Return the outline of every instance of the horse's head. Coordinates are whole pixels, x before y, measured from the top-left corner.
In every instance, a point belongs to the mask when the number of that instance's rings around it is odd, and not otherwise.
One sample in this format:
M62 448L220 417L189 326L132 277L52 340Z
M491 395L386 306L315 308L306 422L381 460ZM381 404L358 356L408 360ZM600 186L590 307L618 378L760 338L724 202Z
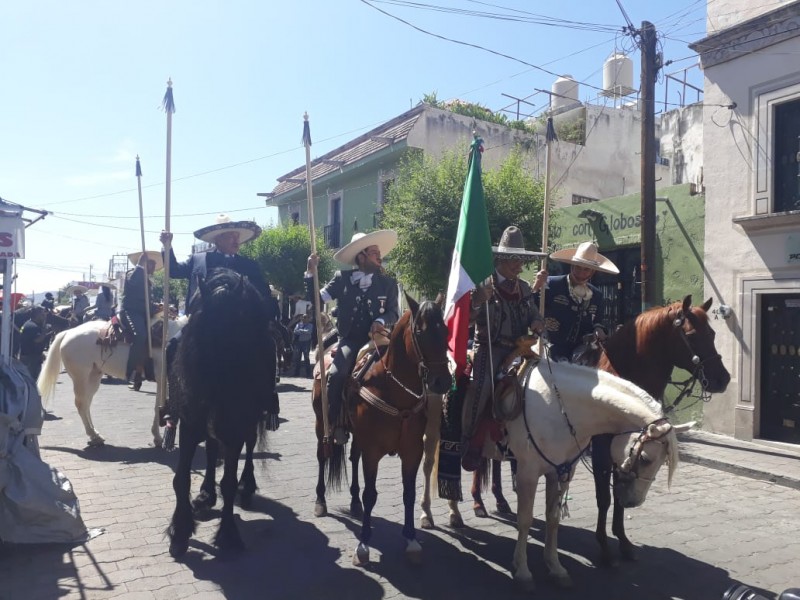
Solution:
M664 417L636 432L614 436L611 447L611 454L615 476L614 492L616 500L625 508L634 508L643 503L659 469L666 462L668 466L668 484L670 484L678 462L678 447L676 433L686 431L692 427L694 423L673 426Z
M407 301L410 309L409 325L404 335L407 355L418 359L418 369L420 377L428 389L435 394L444 394L449 390L452 384L452 378L448 367L447 350L448 331L444 321L441 306L431 301L425 301L420 305L406 294Z
M719 393L725 390L731 378L729 373L723 364L722 359L715 346L715 333L709 323L707 312L712 303L711 297L700 307L691 307L691 295L687 295L681 303L676 303L669 308L669 315L677 335L677 341L673 345L673 359L675 365L695 375L708 393Z

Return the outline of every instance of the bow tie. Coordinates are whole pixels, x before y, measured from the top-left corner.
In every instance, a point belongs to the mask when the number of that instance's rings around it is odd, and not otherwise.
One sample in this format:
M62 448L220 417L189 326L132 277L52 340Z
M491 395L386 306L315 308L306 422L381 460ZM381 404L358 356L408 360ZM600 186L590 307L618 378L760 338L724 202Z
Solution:
M361 290L365 290L369 288L371 284L372 278L372 274L366 274L361 271L354 271L351 275L351 283L355 284L358 283Z

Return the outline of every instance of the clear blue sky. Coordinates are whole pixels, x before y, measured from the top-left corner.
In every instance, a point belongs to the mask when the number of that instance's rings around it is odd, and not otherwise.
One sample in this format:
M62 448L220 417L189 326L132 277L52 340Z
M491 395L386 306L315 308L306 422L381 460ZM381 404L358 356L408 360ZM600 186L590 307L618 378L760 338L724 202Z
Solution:
M376 10L383 10L431 32L487 48L600 87L603 61L616 48L632 49L631 39L610 31L626 24L616 0L574 0L570 2L431 0L413 5L403 0L366 3L360 0L269 2L258 0L113 3L103 0L6 2L0 12L0 81L4 82L0 115L0 198L54 213L26 231L26 258L17 262L17 292L55 290L73 280L105 276L111 255L139 250L138 203L134 165L137 153L142 159L147 248L159 250L158 233L164 227L166 134L166 115L159 109L169 76L174 83L172 218L175 251L180 260L189 254L194 230L212 223L217 212L267 225L277 216L255 194L272 190L278 177L305 162L300 141L303 111L309 111L316 157L413 106L427 93L436 91L440 99L461 98L498 110L513 103L501 93L528 98L536 88L549 89L555 78L520 62L429 36ZM627 0L622 3L634 25L650 19L667 37L662 39L665 60L687 59L666 67L667 74L697 63L685 42L700 39L705 29L705 0L678 0L673 3ZM587 28L555 27L533 22L534 12L544 17L593 24ZM466 12L513 16L516 20L481 17ZM582 100L596 97L596 90L581 86ZM539 111L547 102L541 94L530 99ZM690 81L702 86L702 74L694 68ZM633 56L635 82L640 70L637 51ZM656 98L663 101L663 87L659 83Z

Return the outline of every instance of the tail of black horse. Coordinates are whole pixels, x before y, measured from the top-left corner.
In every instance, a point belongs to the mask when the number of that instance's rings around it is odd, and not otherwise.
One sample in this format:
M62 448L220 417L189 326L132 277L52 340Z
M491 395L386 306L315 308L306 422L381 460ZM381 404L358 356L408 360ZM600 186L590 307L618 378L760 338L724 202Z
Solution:
M347 484L347 470L346 465L347 461L346 450L346 445L331 444L332 448L330 455L327 458L326 481L326 486L332 490L337 491L341 491L343 483Z

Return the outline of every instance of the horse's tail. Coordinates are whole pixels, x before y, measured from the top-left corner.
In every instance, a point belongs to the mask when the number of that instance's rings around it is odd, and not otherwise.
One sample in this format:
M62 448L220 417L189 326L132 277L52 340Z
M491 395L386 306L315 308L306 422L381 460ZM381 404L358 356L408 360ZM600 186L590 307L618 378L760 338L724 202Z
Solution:
M37 380L37 386L46 408L48 406L50 398L53 394L57 379L60 372L61 364L61 346L65 337L69 330L60 333L55 337L50 345L47 355L40 374Z
M332 448L331 454L327 459L326 487L334 491L341 491L343 482L347 477L345 445L331 444Z

